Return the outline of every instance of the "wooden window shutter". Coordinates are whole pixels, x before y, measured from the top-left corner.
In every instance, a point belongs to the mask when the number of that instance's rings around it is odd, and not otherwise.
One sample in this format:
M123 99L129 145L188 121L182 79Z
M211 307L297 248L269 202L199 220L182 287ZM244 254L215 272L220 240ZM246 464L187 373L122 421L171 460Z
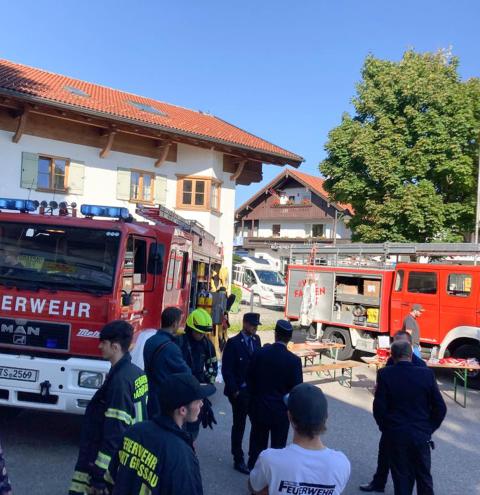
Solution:
M83 162L76 160L74 161L70 161L68 172L68 192L71 194L84 195L85 166Z
M161 205L166 205L167 189L167 179L165 176L158 175L155 176L154 193L154 203Z
M28 189L36 189L37 185L38 169L38 155L36 154L26 152L22 152L21 179L21 187Z
M118 168L117 171L117 181L116 198L122 200L130 200L131 175L130 170Z

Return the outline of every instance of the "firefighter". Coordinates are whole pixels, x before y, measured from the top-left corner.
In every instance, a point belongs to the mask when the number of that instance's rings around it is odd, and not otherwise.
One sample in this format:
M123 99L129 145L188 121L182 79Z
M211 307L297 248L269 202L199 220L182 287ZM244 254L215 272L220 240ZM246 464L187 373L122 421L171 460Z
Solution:
M185 430L185 425L189 422L197 420L204 399L215 392L215 387L211 385L201 385L189 372L168 375L159 385L159 393L160 413L152 419L133 426L126 432L119 453L115 455L109 468L109 473L114 486L112 495L203 495L202 483L199 462L194 450L191 437Z
M186 321L185 334L180 337L178 341L180 347L184 358L192 373L196 377L200 383L207 384L214 384L218 369L218 365L215 348L211 341L207 336L213 330L212 319L209 313L201 308L196 308L188 317ZM187 425L188 429L195 439L198 436L200 421L204 427L208 426L212 429L212 423L216 423L211 407L210 402L206 399L202 408L199 421Z
M144 361L144 368L148 378L149 386L148 417L152 418L160 412L159 395L159 388L162 382L170 375L174 373L181 373L190 372L190 368L185 361L175 338L181 322L183 313L179 308L173 307L169 307L164 309L161 315L161 328L151 337L146 341L143 353Z
M87 407L82 427L79 453L69 492L70 495L88 494L101 495L108 493L105 475L111 459L117 452L121 444L122 438L127 428L133 424L146 419L146 405L148 393L148 384L146 376L141 369L132 363L128 350L133 339L133 327L125 321L117 320L109 323L101 329L99 348L104 359L110 360L112 366L103 384L97 391Z

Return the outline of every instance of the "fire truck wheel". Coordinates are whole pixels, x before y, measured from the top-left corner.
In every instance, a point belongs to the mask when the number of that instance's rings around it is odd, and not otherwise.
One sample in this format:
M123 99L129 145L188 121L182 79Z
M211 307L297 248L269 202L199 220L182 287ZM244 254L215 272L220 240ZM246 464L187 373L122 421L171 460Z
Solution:
M453 353L453 358L475 358L480 363L480 346L471 344L465 344L458 347ZM476 389L480 389L480 371L473 371L468 374L468 382L469 388Z
M327 327L324 332L323 337L325 339L327 339L337 343L345 345L346 346L338 351L338 360L346 360L351 358L353 354L354 350L351 341L349 333L347 329L336 327Z

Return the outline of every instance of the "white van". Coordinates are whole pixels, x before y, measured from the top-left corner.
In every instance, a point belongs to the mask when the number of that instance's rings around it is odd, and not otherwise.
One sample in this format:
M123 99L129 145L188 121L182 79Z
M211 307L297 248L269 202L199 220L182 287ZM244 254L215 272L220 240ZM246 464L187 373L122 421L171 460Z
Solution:
M268 261L261 258L245 257L243 262L234 266L233 275L233 284L241 288L242 292L242 301L249 304L253 293L253 301L255 305L269 307L285 307L286 284L280 273L272 267Z

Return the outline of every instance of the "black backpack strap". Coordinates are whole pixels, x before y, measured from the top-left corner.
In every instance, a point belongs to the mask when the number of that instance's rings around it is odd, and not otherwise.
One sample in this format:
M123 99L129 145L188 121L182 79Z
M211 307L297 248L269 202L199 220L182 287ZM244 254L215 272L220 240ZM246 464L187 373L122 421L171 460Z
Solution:
M174 344L175 343L170 340L168 340L157 347L153 353L150 359L149 363L144 362L145 371L147 375L147 377L149 376L158 383L158 379L155 376L154 372L153 367L155 360L162 351L170 344Z

